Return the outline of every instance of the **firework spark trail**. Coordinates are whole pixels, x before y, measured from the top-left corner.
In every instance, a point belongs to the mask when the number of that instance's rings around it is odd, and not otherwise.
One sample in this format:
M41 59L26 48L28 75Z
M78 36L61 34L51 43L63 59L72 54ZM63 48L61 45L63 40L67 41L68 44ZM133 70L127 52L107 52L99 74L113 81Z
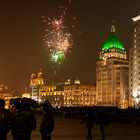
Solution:
M52 18L50 18L42 17L44 22L46 25L46 27L44 41L45 46L48 48L51 54L51 60L56 63L60 64L61 62L65 57L72 45L72 41L71 34L67 32L67 28L68 28L64 23L64 17L66 16L67 8L64 8L64 10L60 16L61 17L55 18L50 19ZM70 0L69 5L71 2Z

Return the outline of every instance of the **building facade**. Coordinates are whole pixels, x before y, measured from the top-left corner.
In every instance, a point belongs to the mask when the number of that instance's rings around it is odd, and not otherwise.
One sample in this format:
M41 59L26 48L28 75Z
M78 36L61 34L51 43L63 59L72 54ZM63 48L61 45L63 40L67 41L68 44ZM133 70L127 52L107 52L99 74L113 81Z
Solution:
M132 18L133 22L133 30L132 47L130 48L130 52L129 59L130 63L129 78L129 85L130 97L133 104L131 105L135 106L140 107L140 14L139 16Z
M41 102L45 102L43 101L47 100L51 103L53 107L59 107L64 106L64 90L63 86L49 85L45 85L41 87L40 91L39 95L40 93L40 98Z
M55 107L72 107L87 106L91 106L95 105L95 86L83 85L81 84L79 80L72 80L68 79L63 85L46 85L41 87L40 92L40 96L41 102L45 102L43 101L47 100Z
M30 89L31 99L35 100L36 101L40 102L40 93L39 95L41 87L44 85L44 81L42 72L41 71L36 75L37 74L33 74L31 75L30 84Z
M72 107L87 106L94 106L95 104L95 95L96 97L95 90L95 86L88 85L84 85L79 82L81 81L77 79L73 81L72 82L69 78L65 83L64 88L64 106L68 107Z
M128 85L129 85L128 81L129 71L129 63L127 60L126 56L126 52L122 44L119 40L117 35L115 32L115 26L112 26L111 28L111 32L108 40L104 44L100 53L99 59L96 66L96 101L97 105L106 106L119 106L119 105L123 99L128 100L129 98L129 90Z
M30 98L38 102L43 102L46 100L47 100L51 103L53 107L68 107L87 106L92 106L96 104L95 101L95 86L81 84L79 79L73 79L75 80L69 79L64 82L55 84L47 84L44 82L44 78L42 72L39 72L37 76L34 74L31 75L30 84ZM29 94L26 92L21 96L25 97L29 97Z

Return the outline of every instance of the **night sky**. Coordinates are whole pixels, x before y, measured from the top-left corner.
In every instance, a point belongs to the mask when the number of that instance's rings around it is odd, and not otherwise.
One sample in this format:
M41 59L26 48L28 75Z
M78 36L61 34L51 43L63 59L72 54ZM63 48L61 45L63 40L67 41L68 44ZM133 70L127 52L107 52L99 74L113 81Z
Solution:
M122 42L127 51L131 47L132 41L132 22L131 18L136 16L140 14L140 0L72 0L70 6L68 6L69 0L12 0L5 0L4 2L0 1L0 83L6 84L9 88L16 89L23 89L28 86L31 73L37 73L41 68L44 74L44 76L47 80L56 79L74 78L78 78L83 82L81 83L94 84L95 82L95 75L96 63L99 57L99 53L103 45L108 37L110 32L110 28L113 20L115 20L116 31L119 36L120 41ZM68 54L66 58L61 65L55 66L50 62L49 57L49 53L47 49L43 46L43 39L45 27L43 22L41 16L51 17L56 17L60 15L63 10L58 8L61 6L68 7L67 13L65 17L65 24L69 26L69 31L72 35L73 40L73 44L72 48ZM57 69L57 77L54 77L54 69ZM71 23L75 24L75 28L71 28ZM74 16L77 20L72 20Z

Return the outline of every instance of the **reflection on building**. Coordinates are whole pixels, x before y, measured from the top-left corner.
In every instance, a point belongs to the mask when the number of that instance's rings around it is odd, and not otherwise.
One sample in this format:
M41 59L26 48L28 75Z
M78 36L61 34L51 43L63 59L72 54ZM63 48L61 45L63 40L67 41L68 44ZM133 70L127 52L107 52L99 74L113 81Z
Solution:
M100 53L100 57L98 63L97 61L96 74L96 101L98 105L107 106L119 106L120 102L125 99L126 100L130 99L129 98L129 97L128 84L129 86L128 79L129 63L126 58L126 52L123 46L119 40L117 35L115 32L115 26L112 26L111 29L110 37L109 38L104 45Z

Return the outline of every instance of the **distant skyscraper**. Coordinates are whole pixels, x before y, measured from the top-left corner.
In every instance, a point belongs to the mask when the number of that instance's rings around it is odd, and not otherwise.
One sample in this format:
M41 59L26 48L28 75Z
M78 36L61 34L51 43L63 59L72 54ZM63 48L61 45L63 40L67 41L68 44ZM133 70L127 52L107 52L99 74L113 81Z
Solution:
M140 14L139 16L132 18L133 22L133 38L132 47L130 49L130 55L129 59L130 63L129 78L130 95L132 96L130 96L134 104L132 105L139 106L140 106Z
M129 93L128 89L129 84L128 83L128 79L129 63L126 58L126 52L123 46L119 40L117 35L115 32L115 26L112 26L111 28L111 32L109 38L105 43L100 53L100 57L98 63L97 61L96 74L96 101L98 105L107 106L118 106L122 100L127 99L128 101L129 97Z

